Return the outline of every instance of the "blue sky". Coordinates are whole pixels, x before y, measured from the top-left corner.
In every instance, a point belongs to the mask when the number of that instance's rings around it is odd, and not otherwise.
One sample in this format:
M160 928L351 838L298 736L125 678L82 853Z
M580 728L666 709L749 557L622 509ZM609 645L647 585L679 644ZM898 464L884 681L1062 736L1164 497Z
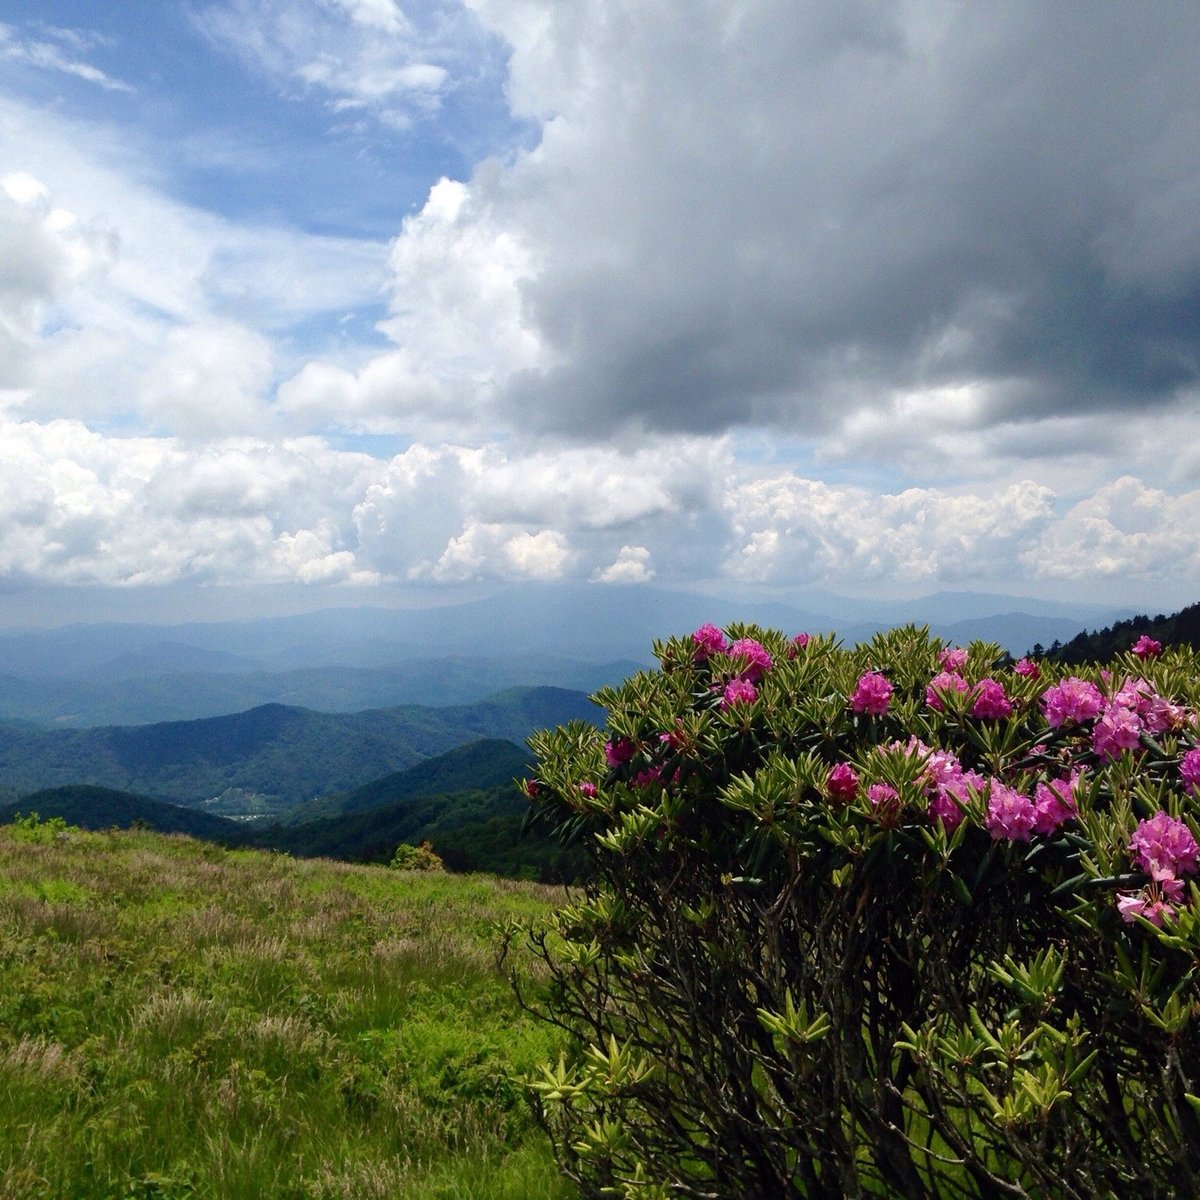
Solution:
M460 76L432 111L419 93L387 92L376 106L334 108L350 100L345 88L289 76L286 66L235 44L240 35L238 6L148 1L119 5L39 0L39 4L4 3L0 14L10 29L4 75L10 88L27 99L87 121L100 120L129 132L154 161L171 196L234 220L280 222L312 232L385 239L395 234L403 217L423 205L431 185L443 175L466 179L480 157L513 151L531 131L511 117L502 94L509 48L470 19L470 76ZM354 25L319 3L298 7L317 44L324 29L345 32ZM459 48L446 46L438 56L451 60ZM251 11L270 12L270 4L248 6Z
M286 595L288 605L440 598L513 580L648 584L784 597L808 586L879 597L965 589L1167 608L1196 599L1200 580L1200 30L1188 3L966 6L882 0L439 0L147 0L126 4L0 1L0 601L25 614L51 594L66 618L120 593L120 611L164 612L164 596Z

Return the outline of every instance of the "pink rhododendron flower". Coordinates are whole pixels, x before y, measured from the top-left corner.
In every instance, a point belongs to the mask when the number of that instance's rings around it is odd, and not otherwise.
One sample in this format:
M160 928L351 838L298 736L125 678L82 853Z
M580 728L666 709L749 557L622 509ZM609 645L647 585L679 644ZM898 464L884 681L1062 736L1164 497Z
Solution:
M606 742L604 749L606 761L610 768L616 768L631 760L635 752L635 746L629 738L621 738L616 741Z
M929 707L939 712L944 711L944 704L939 692L945 692L954 691L960 693L966 693L969 689L967 682L957 673L943 671L932 678L926 689L926 702Z
M1129 844L1129 849L1139 867L1155 881L1177 880L1181 875L1195 874L1200 856L1200 847L1185 823L1160 810L1154 816L1139 822Z
M1001 683L990 678L979 681L974 690L974 699L970 712L971 716L978 719L1004 719L1012 715L1013 707Z
M884 825L890 825L894 823L900 812L900 800L898 791L890 785L883 783L877 783L870 786L867 793L870 802L876 814Z
M1183 781L1188 785L1188 789L1193 792L1197 791L1200 786L1200 749L1192 749L1184 755L1180 765L1180 774Z
M530 798L536 798L540 793L540 783L535 779L525 779L523 782L523 789L525 794Z
M740 658L747 664L740 673L742 677L752 682L758 682L765 671L771 669L773 662L771 655L758 641L750 638L737 639L728 650L730 658Z
M994 779L990 782L987 814L985 822L988 831L994 840L1029 841L1037 819L1037 813L1033 800Z
M661 778L661 766L650 766L638 772L635 776L632 782L634 787L645 787L650 785L657 781Z
M1142 678L1126 679L1119 690L1114 694L1111 705L1126 707L1136 712L1145 730L1154 735L1182 725L1187 717L1184 711L1159 694L1152 683Z
M859 777L850 764L842 762L837 764L829 771L826 781L826 790L831 798L846 801L852 800L857 796L859 785Z
M1136 916L1141 916L1156 926L1161 928L1166 920L1174 919L1175 907L1150 889L1145 889L1141 892L1132 894L1128 893L1118 894L1116 900L1117 907L1123 919L1128 923L1134 923Z
M983 790L984 782L983 777L973 771L964 771L958 759L950 752L942 749L932 750L914 736L905 747L907 752L924 760L923 793L930 798L927 814L931 822L941 821L948 832L952 833L964 819L964 806L970 798L970 789Z
M855 691L850 699L850 706L853 711L873 715L883 715L886 711L894 688L884 675L874 672L866 672L858 679Z
M963 821L965 814L959 802L967 800L965 781L962 785L962 795L958 795L958 789L954 786L939 790L931 797L927 810L927 815L931 823L941 822L947 833L952 834Z
M1131 653L1139 658L1158 657L1162 651L1162 644L1144 633L1131 648Z
M711 624L704 624L691 635L694 646L693 654L696 662L704 662L713 654L725 652L728 648L728 643L723 631Z
M968 650L959 647L942 649L938 655L938 662L943 671L952 674L960 674L965 666L968 659Z
M720 704L720 709L726 709L736 704L743 703L751 703L758 697L754 684L748 678L736 677L728 682L724 687L723 698Z
M578 789L581 794L588 798L592 798L596 796L598 792L597 787L593 781L583 780L578 785Z
M1036 679L1040 677L1041 673L1040 668L1037 663L1026 657L1024 657L1015 663L1012 669L1014 673L1023 677Z
M1118 759L1124 750L1139 748L1143 725L1136 711L1122 706L1110 706L1093 728L1092 738L1093 748L1100 757L1108 761Z
M1057 728L1068 722L1082 723L1097 717L1103 706L1103 696L1095 685L1072 676L1046 689L1042 697L1043 712L1050 727Z
M788 653L790 658L795 658L798 652L806 648L811 639L809 634L803 632L796 635L792 640Z
M1045 783L1037 783L1034 804L1035 808L1034 831L1044 835L1052 834L1068 821L1074 819L1078 813L1075 792L1078 775Z

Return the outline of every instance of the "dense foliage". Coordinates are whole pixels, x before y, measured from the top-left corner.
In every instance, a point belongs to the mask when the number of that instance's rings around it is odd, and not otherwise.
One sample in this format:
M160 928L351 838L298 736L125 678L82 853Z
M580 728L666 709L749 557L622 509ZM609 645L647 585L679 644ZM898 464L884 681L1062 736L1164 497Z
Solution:
M540 1011L574 1036L575 1053L543 1071L534 1086L564 1170L588 1196L761 1198L865 1196L1163 1198L1200 1193L1200 895L1197 891L1200 663L1190 651L1161 654L1151 643L1080 675L1026 661L1002 669L998 647L940 648L921 630L897 630L850 651L827 639L712 626L656 646L660 666L596 697L609 712L606 733L576 722L534 738L539 770L527 789L536 808L579 836L596 871L584 893L532 941L552 976Z

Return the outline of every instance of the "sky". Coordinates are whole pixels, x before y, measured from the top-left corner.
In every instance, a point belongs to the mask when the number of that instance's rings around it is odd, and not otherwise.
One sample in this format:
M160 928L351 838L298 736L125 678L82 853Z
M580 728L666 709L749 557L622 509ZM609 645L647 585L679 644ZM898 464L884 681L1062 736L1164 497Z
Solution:
M962 3L916 0L361 0L0 0L0 623L120 610L124 616L230 605L432 602L510 582L584 582L785 597L808 587L867 597L970 590L1167 610L1200 599L1200 21L1191 0Z

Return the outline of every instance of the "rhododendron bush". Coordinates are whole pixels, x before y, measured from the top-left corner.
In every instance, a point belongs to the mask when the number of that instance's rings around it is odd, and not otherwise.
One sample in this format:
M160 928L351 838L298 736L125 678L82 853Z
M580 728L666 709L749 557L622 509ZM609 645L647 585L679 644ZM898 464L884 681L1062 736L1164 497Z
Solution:
M532 738L539 768L526 787L537 812L586 844L594 878L533 942L550 976L539 1008L572 1035L573 1052L534 1080L536 1106L565 1169L587 1196L745 1198L875 1196L1200 1196L1200 893L1197 889L1200 665L1191 653L1138 650L1098 669L1007 662L995 646L942 647L920 629L895 630L851 651L826 638L708 627L655 646L660 665L596 696L608 713L604 732L579 722Z

